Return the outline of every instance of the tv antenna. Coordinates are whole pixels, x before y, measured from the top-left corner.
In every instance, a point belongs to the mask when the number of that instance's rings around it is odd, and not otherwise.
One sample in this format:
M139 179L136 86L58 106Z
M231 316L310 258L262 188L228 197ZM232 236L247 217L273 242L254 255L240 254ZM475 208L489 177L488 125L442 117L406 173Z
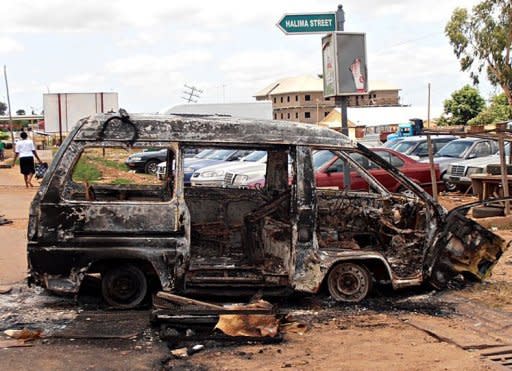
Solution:
M181 97L189 103L194 102L192 103L197 103L198 99L200 98L200 94L204 92L203 91L194 86L189 86L185 84L184 85L185 89L182 93L186 95Z

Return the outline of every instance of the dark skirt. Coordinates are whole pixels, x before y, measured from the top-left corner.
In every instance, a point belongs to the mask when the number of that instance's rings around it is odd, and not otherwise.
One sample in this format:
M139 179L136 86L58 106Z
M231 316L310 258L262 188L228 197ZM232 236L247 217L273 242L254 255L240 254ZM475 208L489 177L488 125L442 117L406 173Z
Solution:
M20 172L25 175L33 174L35 173L34 158L32 157L24 157L20 158Z

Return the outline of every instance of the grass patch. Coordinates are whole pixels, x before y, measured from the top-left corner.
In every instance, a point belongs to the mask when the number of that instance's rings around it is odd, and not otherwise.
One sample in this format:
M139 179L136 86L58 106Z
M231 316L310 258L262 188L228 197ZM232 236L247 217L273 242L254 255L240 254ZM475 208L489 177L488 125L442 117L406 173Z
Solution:
M118 170L123 171L127 171L129 170L127 166L124 163L99 157L91 157L91 160L99 163L104 166Z
M114 179L110 184L117 185L126 185L133 184L133 182L131 180L123 178L116 178L118 179Z
M92 182L100 180L102 176L101 172L94 164L87 160L83 158L81 158L76 165L73 172L72 179L75 181L85 181Z

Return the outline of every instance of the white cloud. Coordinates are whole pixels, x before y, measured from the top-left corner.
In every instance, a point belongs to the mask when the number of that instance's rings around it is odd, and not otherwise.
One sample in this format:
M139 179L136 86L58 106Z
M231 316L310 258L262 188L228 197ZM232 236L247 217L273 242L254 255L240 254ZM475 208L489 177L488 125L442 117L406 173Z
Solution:
M304 55L296 51L286 50L248 50L227 57L220 65L220 70L224 72L226 80L233 84L243 86L252 86L255 92L264 86L258 84L271 82L273 80L287 76L293 75L321 73L321 59L320 52L316 55Z
M0 37L0 54L15 53L24 51L24 47L20 43L15 40L11 38L4 37Z

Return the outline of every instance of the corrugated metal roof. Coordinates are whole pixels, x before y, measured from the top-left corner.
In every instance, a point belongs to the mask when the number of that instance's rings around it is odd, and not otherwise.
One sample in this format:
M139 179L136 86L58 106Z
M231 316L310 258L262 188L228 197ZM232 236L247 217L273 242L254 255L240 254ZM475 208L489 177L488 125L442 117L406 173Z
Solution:
M272 119L272 104L268 101L261 101L259 102L237 103L213 104L181 104L168 109L163 110L159 113L167 115L172 114L199 114L222 115L227 115L233 117L259 119L264 119L268 120Z
M323 79L317 76L309 75L303 75L301 76L289 77L278 80L268 85L256 93L254 97L263 97L284 94L310 92L323 92ZM384 81L375 80L373 81L369 81L369 91L396 90L402 90Z

